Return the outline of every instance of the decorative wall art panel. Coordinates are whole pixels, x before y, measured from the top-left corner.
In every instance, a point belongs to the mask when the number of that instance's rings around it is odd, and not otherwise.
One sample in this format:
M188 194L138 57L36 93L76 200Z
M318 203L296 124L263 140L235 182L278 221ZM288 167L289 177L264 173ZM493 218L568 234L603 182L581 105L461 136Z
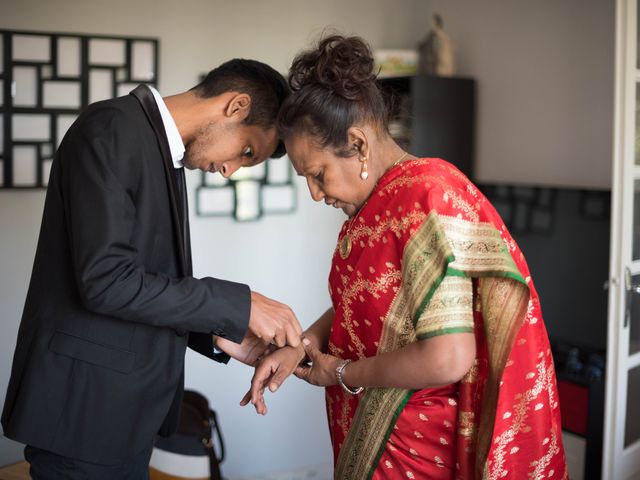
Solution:
M140 83L156 86L158 79L158 39L148 38L45 32L33 32L0 30L0 188L44 188L47 184L53 156L65 133L83 109L93 102L127 94Z
M260 219L264 214L274 214L291 213L295 210L297 201L296 190L293 181L293 171L287 156L276 159L270 159L259 165L249 168L242 168L236 171L228 180L218 173L210 173L202 172L200 185L196 188L196 211L198 216L231 216L238 221L251 221Z

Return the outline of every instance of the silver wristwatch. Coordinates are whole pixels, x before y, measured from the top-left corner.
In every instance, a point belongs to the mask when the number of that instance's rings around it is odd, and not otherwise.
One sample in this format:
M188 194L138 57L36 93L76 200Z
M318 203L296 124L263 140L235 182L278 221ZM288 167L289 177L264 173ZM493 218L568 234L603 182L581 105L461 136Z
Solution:
M346 392L352 395L356 395L360 393L364 390L364 387L359 387L355 389L351 389L345 384L343 379L344 371L346 367L352 360L346 359L341 362L336 368L335 372L338 383L342 388Z

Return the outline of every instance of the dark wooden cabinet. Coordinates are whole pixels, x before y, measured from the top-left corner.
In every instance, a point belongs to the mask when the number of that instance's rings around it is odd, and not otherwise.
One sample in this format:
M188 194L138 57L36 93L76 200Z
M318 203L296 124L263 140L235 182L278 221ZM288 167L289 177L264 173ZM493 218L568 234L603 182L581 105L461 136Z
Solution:
M475 80L467 78L426 76L380 78L378 83L391 105L392 117L390 128L392 135L396 136L401 144L413 154L422 157L437 157L442 158L454 164L470 178L474 178L474 170L476 87Z

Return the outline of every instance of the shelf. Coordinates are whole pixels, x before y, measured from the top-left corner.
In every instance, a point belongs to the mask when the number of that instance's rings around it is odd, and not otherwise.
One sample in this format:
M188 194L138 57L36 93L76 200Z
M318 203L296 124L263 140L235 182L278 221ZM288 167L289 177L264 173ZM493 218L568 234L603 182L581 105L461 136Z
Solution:
M416 76L381 77L377 81L391 109L391 130L394 137L402 147L410 150L412 154L422 157L440 157L452 163L473 180L473 167L475 127L475 81L469 78L459 77Z

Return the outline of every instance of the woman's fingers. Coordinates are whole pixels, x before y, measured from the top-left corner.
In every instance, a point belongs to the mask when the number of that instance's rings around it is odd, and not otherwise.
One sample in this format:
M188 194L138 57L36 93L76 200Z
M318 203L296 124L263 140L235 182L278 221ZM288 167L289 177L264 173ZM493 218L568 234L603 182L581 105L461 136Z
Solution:
M246 406L249 402L251 399L251 389L250 391L249 389L240 402L240 406Z
M255 403L255 408L257 413L261 415L266 415L268 411L267 408L266 404L264 400L264 397L260 396L262 397Z
M256 410L257 413L261 415L266 415L268 411L262 392L260 394L258 398L254 401L252 399L252 394L250 389L244 396L240 403L241 406L245 406L251 402Z
M277 365L272 362L271 359L267 358L257 367L252 380L250 390L252 403L256 404L259 398L266 387L269 380L272 375L277 369Z
M268 383L268 387L271 392L276 392L292 372L280 367L273 374L271 378Z
M307 355L312 363L318 359L322 354L311 342L307 337L303 337L302 342L304 349Z
M297 366L294 372L294 375L299 378L308 382L309 382L309 377L311 369L311 367L305 366Z

